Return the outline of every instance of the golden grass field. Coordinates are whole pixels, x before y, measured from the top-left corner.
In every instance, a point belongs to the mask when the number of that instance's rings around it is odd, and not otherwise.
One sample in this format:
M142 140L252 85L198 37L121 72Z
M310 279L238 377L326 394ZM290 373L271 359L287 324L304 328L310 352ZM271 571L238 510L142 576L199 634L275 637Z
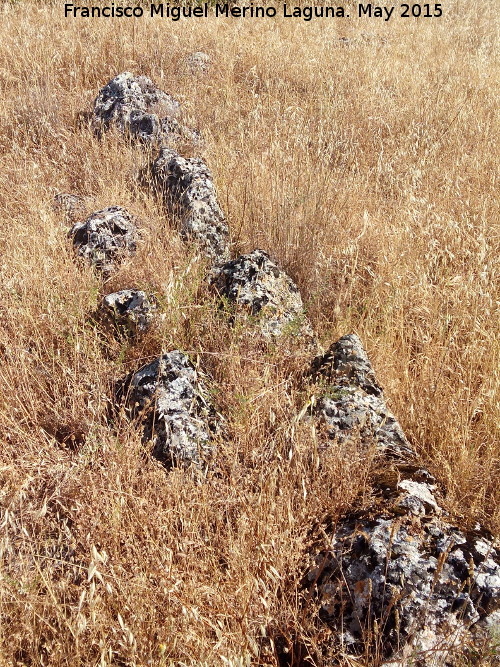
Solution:
M195 21L63 19L62 3L3 3L0 10L1 281L0 319L0 564L0 665L278 665L277 648L307 647L312 664L323 665L319 648L329 635L316 619L315 603L304 604L300 585L308 544L341 513L370 500L370 463L357 450L333 448L321 467L314 462L315 436L310 425L295 419L314 389L297 381L309 358L298 342L292 350L268 344L244 328L230 329L205 285L202 266L174 232L157 200L140 186L137 175L149 157L112 132L99 141L82 118L104 83L124 70L144 74L181 101L189 122L205 133L204 156L213 174L231 229L233 254L260 247L270 252L299 285L306 309L324 347L353 330L361 336L391 406L412 444L446 491L446 507L467 526L479 520L498 536L500 528L500 306L500 242L498 212L498 27L492 2L446 0L443 19L340 19L329 21L211 19ZM214 403L227 420L228 441L220 444L217 468L203 484L179 469L170 473L148 456L138 426L121 417L113 426L107 421L115 382L162 352L178 348L188 352L210 378ZM62 219L51 207L55 192L86 196L90 212L117 203L141 218L145 232L138 253L106 283L76 259ZM156 291L166 317L160 327L135 344L108 339L90 318L103 294L131 285ZM214 64L208 75L196 78L178 66L183 57L196 49L210 53ZM369 646L357 665L379 665Z

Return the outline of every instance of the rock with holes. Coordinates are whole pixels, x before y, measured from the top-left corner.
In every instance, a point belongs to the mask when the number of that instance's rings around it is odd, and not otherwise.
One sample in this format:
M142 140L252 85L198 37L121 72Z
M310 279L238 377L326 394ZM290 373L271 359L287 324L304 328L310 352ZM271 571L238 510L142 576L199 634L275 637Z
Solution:
M372 367L358 336L351 334L343 337L323 355L316 358L312 365L312 373L323 385L323 389L316 398L313 410L321 425L325 427L329 438L341 441L360 438L368 444L376 442L378 450L392 456L406 459L413 457L414 453L394 415L388 410L381 387L377 383Z
M162 148L158 157L152 164L152 177L156 186L161 193L167 207L178 222L182 236L186 240L195 241L213 262L224 261L229 256L228 241L228 228L224 214L218 202L216 192L211 173L204 161L198 158L184 158L172 149Z
M301 297L298 288L288 275L274 263L266 252L257 249L252 252L214 268L211 274L211 284L221 297L235 306L235 316L254 317L264 335L275 338L285 334L302 335L309 339L313 337L311 328L305 315Z
M104 86L99 93L94 103L93 120L94 127L100 132L104 131L113 126L131 138L136 138L148 144L176 142L180 140L195 141L199 138L196 132L183 126L178 119L180 112L180 103L167 93L157 88L147 76L135 76L129 72L124 72L115 77Z
M464 644L473 642L476 634L486 626L500 604L500 555L493 545L491 536L479 527L476 531L460 531L446 516L439 506L433 485L429 481L403 480L391 490L381 488L379 502L368 512L355 513L339 522L328 543L317 553L307 578L307 585L316 591L321 607L320 616L339 631L342 618L342 641L352 653L360 653L366 643L378 644L381 653L395 665L417 664L422 666L453 665Z
M84 200L81 196L69 193L59 193L55 195L53 203L53 209L63 217L65 222L73 224L84 217L86 213L86 208Z
M157 314L158 308L157 301L153 295L147 295L144 291L136 289L124 289L106 296L103 300L101 309L104 320L111 323L118 332L125 335L129 334L134 335L145 333L151 326Z
M354 512L338 522L333 530L322 539L322 548L317 548L304 584L316 595L321 606L320 616L336 630L335 641L354 655L362 653L368 643L393 667L414 664L426 667L456 664L457 654L487 627L500 604L500 554L495 550L491 536L478 525L474 531L461 531L442 508L436 483L429 471L418 466L417 458L395 417L387 410L382 392L360 340L355 334L343 337L313 363L313 372L321 387L313 412L314 418L325 425L328 434L333 440L359 439L378 453L380 470L375 474L373 503L369 510Z
M131 378L128 389L128 402L133 416L141 416L144 423L144 440L153 442L152 455L168 467L193 465L200 468L210 460L214 452L213 433L216 429L215 414L208 401L208 394L196 370L186 355L179 351L173 351L160 357L134 374Z
M114 206L93 213L84 221L75 224L70 231L74 246L78 250L78 254L90 263L99 271L108 276L121 261L135 253L139 236L137 226L137 220L122 207Z

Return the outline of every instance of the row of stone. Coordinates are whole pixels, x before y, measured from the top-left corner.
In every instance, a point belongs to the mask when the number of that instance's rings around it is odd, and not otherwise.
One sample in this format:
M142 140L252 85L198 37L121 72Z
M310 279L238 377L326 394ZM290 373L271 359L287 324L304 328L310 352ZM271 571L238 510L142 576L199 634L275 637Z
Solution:
M455 650L468 642L477 643L478 636L500 620L500 559L488 534L479 526L469 533L458 530L442 507L434 478L419 462L400 425L390 411L358 336L345 336L312 362L309 375L316 379L319 387L306 417L327 433L330 446L352 440L375 449L384 467L374 483L375 507L346 516L311 556L312 563L303 583L321 603L321 617L335 629L332 641L339 649L356 654L368 642L376 643L391 665L455 665ZM112 126L150 145L166 143L150 166L150 181L178 225L184 239L195 241L212 263L208 279L211 286L238 311L253 316L264 335L275 339L294 329L312 336L298 289L290 278L260 249L229 262L228 228L208 169L202 159L182 157L170 146L189 135L195 141L200 136L171 119L179 115L180 104L153 86L151 80L126 73L115 78L98 95L94 108L94 124L102 130ZM221 425L200 375L183 352L171 351L128 377L122 388L132 416L142 419L145 440L152 442L153 454L167 465L193 464L200 468L214 459L214 439ZM137 223L125 210L116 207L95 213L73 227L71 233L78 253L107 275L123 257L135 252L138 238ZM156 301L141 291L126 290L104 297L104 307L114 320L140 332L150 325L158 311Z
M239 315L258 319L263 336L277 338L287 331L313 334L305 316L299 290L290 278L260 249L229 262L228 225L218 201L211 173L202 159L183 157L169 146L160 146L158 156L149 164L145 179L161 199L184 239L195 243L211 264L208 279L210 286L219 296L222 304L233 303L233 319ZM153 441L153 455L168 466L175 464L193 464L199 467L213 455L213 435L218 430L213 408L208 403L208 393L187 356L177 350L162 356L127 379L125 396L133 418L141 414L144 424L144 439ZM176 120L180 116L181 105L171 96L155 87L150 79L125 72L112 79L99 93L94 104L92 124L99 134L114 128L132 140L139 140L150 147L163 143L176 144L187 136L199 138L200 134L189 131ZM70 234L78 254L106 278L124 261L135 254L140 237L140 221L122 207L114 206L96 212L73 224ZM160 314L155 296L136 289L124 289L103 297L99 315L122 335L139 335L147 331ZM58 205L72 220L84 211L81 198L66 194L57 196Z

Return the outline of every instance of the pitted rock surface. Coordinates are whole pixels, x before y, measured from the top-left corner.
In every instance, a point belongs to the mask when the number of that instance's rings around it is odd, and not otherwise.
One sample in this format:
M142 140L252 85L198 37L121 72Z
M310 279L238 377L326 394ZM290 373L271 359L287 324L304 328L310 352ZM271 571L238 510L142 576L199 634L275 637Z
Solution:
M145 333L151 326L157 313L157 302L153 295L148 295L143 291L135 289L126 289L108 295L103 299L102 306L102 314L106 320L113 324L119 333L128 334L138 334Z
M181 234L185 240L193 240L200 245L207 256L214 262L224 261L229 256L228 243L228 228L224 214L218 202L216 192L211 173L204 161L198 158L184 158L172 149L162 148L158 157L152 165L152 174L153 180L163 197L168 209L179 221Z
M339 523L328 548L316 554L314 566L308 573L308 583L317 589L323 619L335 627L342 616L344 641L355 653L373 630L373 620L377 619L384 655L392 660L419 659L416 663L398 662L393 664L454 665L454 655L468 639L474 636L475 626L485 625L500 603L500 555L494 548L490 537L485 531L463 532L447 520L438 504L431 485L422 484L420 489L406 490L400 485L371 512L352 515Z
M460 531L441 507L435 480L427 470L416 465L416 457L394 416L387 411L381 389L359 338L350 334L342 338L323 356L313 361L313 373L331 383L317 403L315 416L326 423L331 437L339 440L359 436L375 445L386 468L375 483L375 504L370 510L356 512L340 520L314 556L305 584L315 591L320 602L322 618L337 630L337 638L355 654L359 653L369 637L378 642L384 656L392 667L414 664L423 667L454 665L457 652L482 629L487 628L500 605L500 555L495 549L490 535L478 525L474 531Z
M150 79L145 76L135 76L129 72L123 72L110 81L100 91L94 103L93 118L94 127L99 131L106 130L114 126L126 135L140 140L146 143L154 143L159 142L166 143L173 142L183 139L189 141L197 140L198 136L196 132L185 127L177 120L181 108L180 103L167 93L157 88Z
M168 467L179 465L200 467L213 455L212 430L215 426L214 412L207 400L207 393L196 370L186 355L179 351L173 351L160 357L134 374L131 378L128 393L128 403L134 416L142 416L144 420L144 441L153 441L152 455Z
M93 213L83 222L76 223L71 229L69 234L73 239L73 244L78 250L78 254L89 262L106 276L113 271L117 264L135 253L139 236L136 224L136 219L121 207L114 206Z
M285 333L304 335L309 338L313 338L312 330L305 315L301 297L298 288L289 276L272 261L266 252L257 249L212 270L211 283L220 296L235 304L237 310L245 316L252 316L256 318L264 335L277 338Z
M394 415L387 408L382 390L375 378L374 371L358 336L351 334L342 338L329 349L326 354L314 360L312 366L313 375L327 383L325 389L316 401L314 413L326 427L330 438L343 441L359 438L368 444L376 442L379 449L392 456L402 458L412 458L414 453Z
M55 195L53 203L53 209L64 217L65 222L73 224L84 217L86 212L86 208L84 200L81 196L69 193L59 193Z

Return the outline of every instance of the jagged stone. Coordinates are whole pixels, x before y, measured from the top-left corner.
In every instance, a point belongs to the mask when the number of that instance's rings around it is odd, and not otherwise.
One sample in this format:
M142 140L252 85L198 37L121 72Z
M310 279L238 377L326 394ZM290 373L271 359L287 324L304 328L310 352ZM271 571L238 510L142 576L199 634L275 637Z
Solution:
M210 459L214 452L213 433L216 427L214 411L208 403L207 392L200 379L198 373L186 355L179 351L173 351L160 357L134 374L131 378L128 390L128 402L133 416L142 416L144 421L144 442L153 441L152 455L168 467L179 465L200 467Z
M121 333L128 334L138 334L145 333L151 326L157 314L157 301L153 295L148 295L143 291L136 289L126 289L107 295L103 300L101 309L104 319L112 323L115 328Z
M291 278L272 261L266 252L258 249L213 269L211 275L211 283L220 296L235 304L237 310L245 316L252 316L256 318L265 336L277 337L286 333L306 336L311 339L313 338L312 330L306 318L299 290Z
M313 362L313 373L331 383L317 402L314 415L327 423L330 437L340 440L351 437L359 437L374 444L387 468L375 482L375 503L369 510L355 512L339 521L334 531L317 551L304 583L315 590L321 605L320 616L338 631L336 640L354 654L361 652L366 642L376 644L390 667L414 664L423 667L453 665L458 651L468 642L473 642L479 628L487 627L500 604L500 555L495 549L490 535L478 525L474 531L460 531L441 507L435 480L427 470L416 465L416 457L394 416L387 411L382 392L359 338L351 334L342 338L323 356Z
M65 222L73 224L84 217L86 213L86 208L84 200L81 196L69 193L59 193L55 195L53 203L53 209L59 214L63 216Z
M198 133L182 125L177 119L181 108L180 103L167 93L157 88L150 79L145 76L135 76L129 72L124 72L115 77L104 86L99 93L94 103L93 120L94 127L100 132L114 126L126 135L140 140L146 143L172 143L180 140L191 141L197 141L199 137Z
M76 223L68 233L73 239L73 244L78 250L78 254L85 259L106 276L125 258L134 254L139 237L135 218L124 209L116 205L93 213L83 222Z
M157 159L152 163L152 175L155 185L159 189L170 212L178 219L181 233L185 240L193 240L200 245L207 256L214 262L224 261L228 256L228 228L224 214L217 200L216 192L211 173L205 163L199 158L184 158L172 149L162 148Z
M317 398L315 402L314 413L326 427L330 438L343 442L357 437L368 444L376 442L379 449L385 453L400 458L412 458L414 453L394 415L388 410L382 391L376 380L372 367L359 338L353 333L342 338L323 355L318 357L313 361L312 370L314 376L326 383L325 390Z

